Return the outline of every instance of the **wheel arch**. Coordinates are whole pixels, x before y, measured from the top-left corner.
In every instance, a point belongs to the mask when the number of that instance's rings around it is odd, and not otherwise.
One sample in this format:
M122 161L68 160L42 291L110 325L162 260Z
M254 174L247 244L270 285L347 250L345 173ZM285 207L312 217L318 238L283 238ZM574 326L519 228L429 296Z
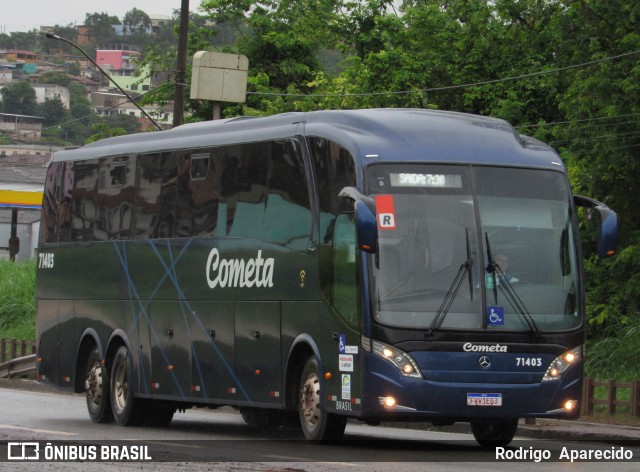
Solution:
M137 364L135 360L135 351L132 347L130 340L125 331L121 329L117 329L112 332L108 342L105 354L105 362L110 372L113 360L117 351L120 347L126 347L132 357L132 366L135 374L132 379L132 380L136 389L138 384L137 373Z
M84 392L85 373L84 370L88 355L94 347L97 347L101 359L105 359L103 347L97 332L92 328L87 328L83 333L76 352L75 361L75 370L74 393L80 393Z
M289 350L286 367L285 380L285 409L295 409L299 400L298 396L298 384L300 375L308 358L313 355L317 358L319 370L323 371L324 369L319 350L316 343L310 335L306 333L302 333L295 338Z
M109 367L111 365L112 361L118 348L122 346L126 347L130 353L130 355L134 353L129 339L125 331L121 329L114 330L109 339L105 355L105 361Z

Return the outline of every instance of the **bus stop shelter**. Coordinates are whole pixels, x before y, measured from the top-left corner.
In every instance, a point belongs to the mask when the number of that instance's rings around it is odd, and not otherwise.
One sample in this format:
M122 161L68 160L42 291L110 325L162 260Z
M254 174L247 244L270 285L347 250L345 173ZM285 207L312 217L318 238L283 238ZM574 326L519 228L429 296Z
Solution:
M46 171L46 167L34 166L0 166L0 253L7 254L10 260L15 261L19 253L21 261L34 257L38 238L40 214Z

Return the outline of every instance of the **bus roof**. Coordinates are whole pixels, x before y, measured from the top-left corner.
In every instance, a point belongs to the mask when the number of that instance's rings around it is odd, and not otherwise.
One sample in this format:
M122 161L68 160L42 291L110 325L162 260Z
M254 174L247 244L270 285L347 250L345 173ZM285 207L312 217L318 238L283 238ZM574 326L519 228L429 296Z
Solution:
M186 149L194 149L290 137L298 135L323 137L339 143L350 151L363 166L369 163L387 161L457 163L469 163L564 168L559 156L548 146L532 138L519 135L511 125L503 120L462 113L419 109L364 109L358 110L295 112L256 118L244 117L188 124L166 131L143 133L104 139L74 150L58 151L52 161L83 160L107 156L137 154Z

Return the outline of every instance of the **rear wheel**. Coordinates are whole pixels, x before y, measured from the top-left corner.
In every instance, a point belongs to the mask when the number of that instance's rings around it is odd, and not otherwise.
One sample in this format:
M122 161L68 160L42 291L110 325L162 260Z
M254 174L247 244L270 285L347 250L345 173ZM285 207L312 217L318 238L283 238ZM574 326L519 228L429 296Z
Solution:
M508 445L512 440L517 430L518 422L518 418L510 418L506 419L477 419L471 421L471 430L477 442L484 447L498 447Z
M319 371L317 358L313 356L308 359L302 371L299 386L299 400L298 409L301 427L304 435L307 440L315 442L321 442L340 439L343 436L346 425L346 417L340 416L322 411L320 407L320 400L321 396Z
M118 349L114 357L112 365L110 384L110 390L111 404L113 415L117 424L122 425L130 425L139 424L141 413L134 395L131 381L133 377L133 368L128 349L122 345Z
M113 419L110 403L109 392L109 384L108 371L101 361L98 349L96 345L90 352L87 359L85 371L85 394L88 412L91 419L94 423L104 423L111 422Z

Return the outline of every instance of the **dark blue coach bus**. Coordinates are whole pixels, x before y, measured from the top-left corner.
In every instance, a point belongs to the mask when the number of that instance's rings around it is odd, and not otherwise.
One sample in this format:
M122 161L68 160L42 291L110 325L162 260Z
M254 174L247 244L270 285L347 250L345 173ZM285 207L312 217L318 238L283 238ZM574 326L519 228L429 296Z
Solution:
M385 421L469 422L479 444L506 444L513 438L519 418L574 418L580 413L585 317L585 292L576 206L587 206L598 219L598 251L604 258L615 251L617 224L615 213L594 199L572 196L564 164L549 146L519 134L505 121L465 114L423 110L384 109L283 114L264 118L241 118L185 125L172 130L111 138L53 155L45 186L37 274L38 377L63 390L85 392L89 415L94 422L169 425L176 410L197 406L234 406L249 424L266 426L295 415L307 440L320 441L342 437L348 417L375 424Z

